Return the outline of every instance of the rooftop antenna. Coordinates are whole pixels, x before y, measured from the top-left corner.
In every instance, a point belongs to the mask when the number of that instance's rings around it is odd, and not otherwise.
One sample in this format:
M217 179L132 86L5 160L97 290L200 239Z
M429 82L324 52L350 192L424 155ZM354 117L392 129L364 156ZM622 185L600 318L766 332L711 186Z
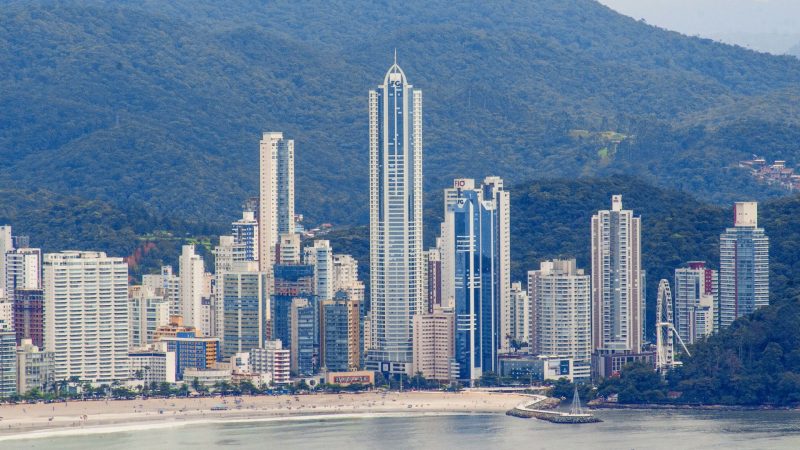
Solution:
M395 47L394 52L394 64L397 65L397 50Z

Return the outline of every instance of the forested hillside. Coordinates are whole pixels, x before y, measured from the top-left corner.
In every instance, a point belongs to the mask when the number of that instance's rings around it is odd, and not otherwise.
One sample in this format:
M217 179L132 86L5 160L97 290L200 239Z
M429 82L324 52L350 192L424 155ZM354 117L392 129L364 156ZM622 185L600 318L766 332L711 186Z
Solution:
M381 81L395 47L410 81L425 92L425 180L429 192L436 192L456 176L501 175L513 183L535 178L572 177L630 173L656 185L684 190L693 196L721 203L744 197L766 198L780 193L754 183L735 163L753 153L800 163L797 99L800 91L800 62L796 58L771 56L657 29L618 14L590 0L428 2L308 1L176 1L6 0L0 2L0 158L0 183L33 193L37 188L104 202L124 210L132 202L151 214L226 227L244 198L256 192L258 138L263 130L281 130L297 141L297 208L312 223L358 224L366 222L367 188L366 93Z
M512 280L524 281L528 270L537 269L540 261L553 258L576 258L578 266L590 273L590 219L597 210L610 208L612 194L623 194L623 206L642 218L642 263L647 272L648 328L652 328L652 319L655 315L655 300L659 279L666 278L673 284L674 269L689 261L704 260L713 268L719 268L719 235L727 227L732 226L732 205L721 206L700 202L687 193L655 187L639 179L622 176L607 177L576 180L537 180L511 186ZM796 255L800 252L800 196L767 201L759 205L759 222L770 238L771 297L775 303L792 303L800 300L800 262ZM367 226L340 229L329 236L336 251L353 254L360 262L363 275L367 274L369 254ZM442 218L441 193L437 198L431 198L426 209L426 239L431 246Z

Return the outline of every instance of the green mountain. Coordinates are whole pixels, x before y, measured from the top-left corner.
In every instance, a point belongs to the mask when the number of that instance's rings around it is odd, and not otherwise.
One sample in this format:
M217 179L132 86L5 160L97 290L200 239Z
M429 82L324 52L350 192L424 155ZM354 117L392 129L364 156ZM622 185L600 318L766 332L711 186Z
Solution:
M796 58L772 56L673 33L629 19L591 0L481 1L451 2L411 0L399 4L382 1L175 1L0 0L0 157L0 183L32 193L39 189L104 202L124 210L132 203L152 214L225 228L244 198L256 192L258 138L263 130L281 130L296 139L297 202L309 222L366 223L367 177L366 93L381 81L395 47L409 80L425 92L425 173L428 192L436 192L457 176L501 175L512 183L538 178L633 174L656 185L687 191L697 197L725 203L744 197L765 198L781 193L753 182L735 163L753 154L799 162L800 112L793 106L800 95L800 62Z

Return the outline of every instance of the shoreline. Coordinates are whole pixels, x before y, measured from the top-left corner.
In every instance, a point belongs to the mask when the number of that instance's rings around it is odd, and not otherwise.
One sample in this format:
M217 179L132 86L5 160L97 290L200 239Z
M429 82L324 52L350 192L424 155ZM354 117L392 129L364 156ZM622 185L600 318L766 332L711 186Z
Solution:
M456 393L410 391L406 392L371 392L355 394L310 394L302 395L180 398L138 400L88 401L72 401L65 403L0 405L0 442L14 440L120 432L194 425L205 423L257 423L292 420L325 420L435 415L504 414L521 402L530 399L528 395L477 391Z
M588 404L587 406L591 409L601 410L606 409L629 410L679 410L702 411L795 411L799 409L794 407L762 405L722 405L716 404L712 405L692 404L629 404L607 403Z

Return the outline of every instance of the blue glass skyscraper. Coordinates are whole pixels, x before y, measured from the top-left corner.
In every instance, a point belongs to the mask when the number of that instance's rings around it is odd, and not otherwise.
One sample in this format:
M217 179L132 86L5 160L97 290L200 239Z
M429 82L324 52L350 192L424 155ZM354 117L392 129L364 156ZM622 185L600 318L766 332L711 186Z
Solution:
M500 331L501 313L501 238L497 203L489 189L458 189L455 198L448 204L443 229L444 251L449 273L443 273L443 277L453 277L454 306L456 317L455 355L459 368L459 378L466 381L476 380L489 371L496 371L497 355L502 339Z

